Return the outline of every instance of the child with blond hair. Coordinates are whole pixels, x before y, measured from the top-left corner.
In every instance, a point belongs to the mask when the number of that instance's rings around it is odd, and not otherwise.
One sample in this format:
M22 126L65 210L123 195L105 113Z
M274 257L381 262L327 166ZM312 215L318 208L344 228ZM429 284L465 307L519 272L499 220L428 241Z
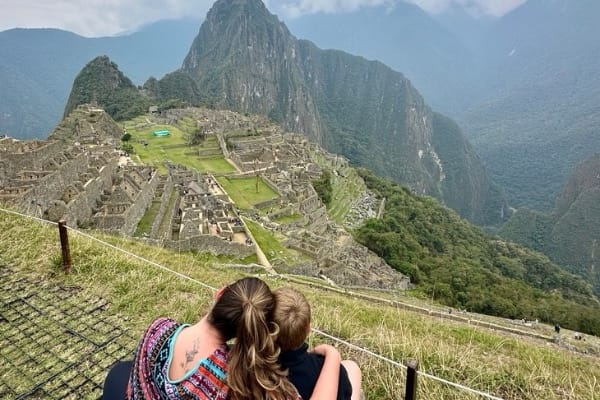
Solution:
M324 362L323 356L308 351L306 340L311 331L311 308L304 295L292 287L286 286L273 291L276 303L273 320L279 327L277 343L281 349L279 360L282 368L288 370L288 379L296 388L303 399L307 399L311 397ZM358 400L362 398L361 383L361 372L356 362L349 360L343 360L340 367L337 400Z

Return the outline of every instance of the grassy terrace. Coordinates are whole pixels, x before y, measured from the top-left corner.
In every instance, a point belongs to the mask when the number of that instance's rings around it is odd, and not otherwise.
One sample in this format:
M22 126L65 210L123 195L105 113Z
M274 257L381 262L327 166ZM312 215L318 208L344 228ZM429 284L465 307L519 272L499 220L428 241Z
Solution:
M183 118L177 126L171 125L148 124L145 117L139 117L133 120L125 122L123 126L132 137L130 141L134 148L136 155L142 162L156 166L162 173L166 172L166 168L163 164L163 160L170 160L176 163L196 169L201 172L220 173L227 173L234 172L235 168L222 156L213 156L200 157L199 152L205 150L214 150L219 148L216 138L212 136L207 137L205 141L198 145L194 146L187 145L185 136L193 131L195 125L190 117ZM157 137L152 134L157 130L168 130L171 135L164 137Z
M243 209L250 209L256 204L277 198L278 194L274 191L260 178L258 180L258 192L257 189L257 181L256 177L239 178L217 177L219 183L230 196L238 208Z
M161 202L155 199L151 204L151 205L146 211L144 215L138 224L135 232L133 236L139 237L150 234L154 220L160 208Z
M283 261L288 265L293 265L308 258L309 257L295 250L287 248L280 243L282 238L277 236L272 232L262 227L257 223L244 217L244 222L250 231L267 258L273 263L279 260Z
M343 224L344 219L348 213L353 203L366 189L364 183L352 168L345 168L339 171L346 179L337 179L332 173L332 201L328 208L328 215L338 223ZM332 170L334 166L320 153L312 153L311 155L314 161L323 168Z
M168 315L182 321L192 321L211 304L212 292L195 281L217 287L248 273L226 267L222 263L241 262L202 254L180 253L147 246L134 240L94 234L99 238L194 279L186 280L72 232L70 238L73 267L71 274L64 275L59 268L60 249L56 227L0 212L0 273L10 268L10 275L2 274L0 362L6 368L0 377L0 397L13 400L34 386L36 391L27 398L40 398L40 391L46 389L65 394L57 398L97 399L107 365L124 355L107 348L101 352L86 347L65 349L63 345L73 339L72 330L84 326L101 326L109 320L114 329L85 332L95 343L101 343L115 332L123 332L118 342L122 349L133 350L145 326L157 316ZM569 351L548 342L493 331L399 309L383 303L375 303L305 285L293 284L305 293L313 308L313 325L319 329L403 363L412 358L419 360L421 371L507 399L580 400L596 400L600 391L600 358ZM54 313L37 315L34 332L52 332L50 336L63 339L55 342L36 334L30 339L17 335L20 323L13 323L13 314L19 311L16 304L29 304L25 293L49 294L52 287L61 287L70 294L60 298L65 315L70 315L70 307L91 307L90 299L102 299L108 304L81 315L81 321L56 320ZM403 397L404 371L375 358L340 345L343 356L357 359L362 368L367 399L396 399ZM418 400L457 399L478 399L483 398L421 376L419 380ZM72 370L57 370L57 375L44 386L34 369L45 371L70 362L76 363ZM82 383L74 392L67 392L64 385L81 376L86 375L92 383ZM263 276L273 288L286 283L286 279ZM310 344L326 340L313 333ZM26 286L13 292L13 281ZM69 332L60 327L66 324L73 326ZM35 303L35 309L43 311L44 305ZM590 346L596 338L588 338Z

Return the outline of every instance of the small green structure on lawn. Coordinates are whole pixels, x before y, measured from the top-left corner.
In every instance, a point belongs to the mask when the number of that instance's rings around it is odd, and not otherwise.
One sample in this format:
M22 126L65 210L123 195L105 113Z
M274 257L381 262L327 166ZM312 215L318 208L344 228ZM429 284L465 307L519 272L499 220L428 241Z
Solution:
M169 136L170 134L169 130L164 129L162 130L157 130L153 131L153 135L158 137L162 137Z

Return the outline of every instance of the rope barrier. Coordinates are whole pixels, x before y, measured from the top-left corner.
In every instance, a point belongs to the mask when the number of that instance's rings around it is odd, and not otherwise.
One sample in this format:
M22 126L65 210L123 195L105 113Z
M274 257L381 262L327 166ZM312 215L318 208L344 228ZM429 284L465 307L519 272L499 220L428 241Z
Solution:
M30 219L36 220L36 221L51 225L57 226L58 224L54 222L46 220L36 217L28 215L14 211L1 208L0 207L0 211L2 211L6 213L15 215L23 217Z
M171 273L183 279L190 281L215 292L217 289L205 283L152 261L144 258L136 254L120 248L86 233L73 228L67 227L71 231L107 247L149 264L169 273ZM328 334L316 328L311 327L311 331L317 334L371 356L387 363L406 370L407 366L401 363L386 357L342 339ZM418 370L417 373L425 377L474 394L494 400L503 400L502 398L453 382L435 376ZM0 211L10 214L12 214L46 223L52 225L59 225L53 222L44 220L24 214L0 208ZM280 277L292 281L296 280L279 274L273 275L271 272L270 277ZM352 293L342 290L337 291L352 297ZM382 301L389 302L388 300L380 299ZM314 285L318 287L322 285Z
M67 228L70 230L80 235L97 242L103 245L144 262L154 266L165 271L173 274L183 279L190 281L213 291L216 291L217 289L205 283L171 269L155 262L146 259L136 254L120 248L111 244L94 237L94 236L85 233L73 228Z
M406 370L408 366L373 352L365 348L356 345L352 343L328 334L315 328L311 328L312 331L329 339L364 353L388 363ZM449 381L421 371L420 370L416 373L428 378L475 394L495 400L503 400L502 398L496 397L487 393L476 390L460 384Z

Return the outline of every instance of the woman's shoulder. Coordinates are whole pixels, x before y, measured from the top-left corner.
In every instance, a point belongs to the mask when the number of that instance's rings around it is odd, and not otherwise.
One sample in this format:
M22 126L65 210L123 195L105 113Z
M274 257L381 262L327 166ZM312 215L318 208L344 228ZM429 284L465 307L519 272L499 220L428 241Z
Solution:
M143 335L142 342L148 342L148 340L154 341L157 338L164 336L169 336L181 325L173 319L166 317L161 317L154 320L146 329Z
M148 330L153 329L159 329L163 327L179 326L180 325L178 322L171 318L167 317L160 317L158 318L157 318L152 322L148 328Z

